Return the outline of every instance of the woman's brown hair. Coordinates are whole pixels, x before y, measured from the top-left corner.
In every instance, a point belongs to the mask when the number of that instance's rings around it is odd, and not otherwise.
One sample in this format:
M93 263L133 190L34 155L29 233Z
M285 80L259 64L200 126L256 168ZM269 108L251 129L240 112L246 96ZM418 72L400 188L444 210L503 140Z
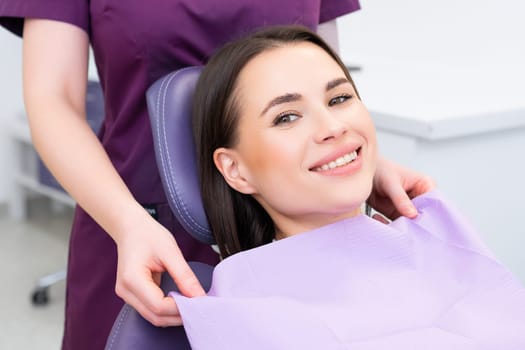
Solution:
M223 258L233 254L271 242L275 234L274 224L267 213L252 196L237 192L227 184L215 166L213 159L213 152L220 147L232 148L238 141L237 129L239 114L236 90L236 83L241 71L250 60L267 50L301 42L309 42L318 46L328 53L341 67L349 81L354 85L347 69L338 56L322 38L303 26L276 26L258 31L250 35L227 44L215 53L204 68L197 84L193 102L193 134L196 144L202 199L209 223Z

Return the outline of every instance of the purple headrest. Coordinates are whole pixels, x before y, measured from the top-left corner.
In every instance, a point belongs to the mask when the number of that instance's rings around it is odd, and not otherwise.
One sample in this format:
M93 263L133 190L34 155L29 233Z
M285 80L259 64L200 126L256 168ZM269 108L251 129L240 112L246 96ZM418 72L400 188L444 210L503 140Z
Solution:
M152 130L157 163L164 188L171 209L185 229L195 238L204 243L213 244L215 241L208 224L204 209L202 204L194 143L191 122L193 93L202 67L188 67L171 73L156 81L148 90L146 95Z

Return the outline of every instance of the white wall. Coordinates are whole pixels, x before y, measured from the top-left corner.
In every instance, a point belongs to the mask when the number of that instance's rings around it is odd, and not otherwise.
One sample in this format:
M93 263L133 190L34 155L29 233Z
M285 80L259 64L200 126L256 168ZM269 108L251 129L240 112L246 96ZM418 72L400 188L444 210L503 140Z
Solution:
M2 29L0 32L0 48L1 52L0 75L0 104L1 108L0 113L0 162L1 166L0 177L0 204L7 201L10 187L9 170L14 162L7 132L8 120L18 113L21 113L23 109L21 59L22 42L19 38L7 31Z
M477 60L494 63L494 71L487 74L497 72L499 65L514 62L522 62L525 55L525 46L523 36L525 32L525 22L523 18L525 11L525 3L519 0L501 0L496 2L487 0L454 0L440 1L418 0L401 0L397 1L381 0L368 1L363 0L361 11L343 17L338 21L342 32L341 49L343 57L353 63L377 57L386 57L413 61L466 62Z
M445 1L411 0L390 1L386 0L362 1L362 10L339 19L341 34L340 46L343 59L350 64L361 65L368 76L377 72L373 70L374 64L389 65L394 70L400 66L408 66L421 71L421 76L410 82L429 95L434 92L437 97L433 99L420 93L432 110L439 109L439 91L432 91L434 82L449 81L448 89L456 89L458 94L446 96L455 99L453 108L458 115L462 113L466 104L470 110L483 97L483 110L490 112L503 109L504 104L508 109L522 108L525 94L525 85L521 83L525 75L525 22L523 18L525 3L519 0L503 0L496 2L485 0L451 0ZM391 100L376 102L376 94L367 95L369 78L359 83L360 74L356 74L361 95L370 106L374 105L388 106L389 111L400 104L405 106L411 102L407 93L412 94L414 89L407 88L405 93L391 94ZM389 88L393 84L377 84L374 79L374 90ZM393 74L390 79L400 77ZM419 113L423 119L426 113Z

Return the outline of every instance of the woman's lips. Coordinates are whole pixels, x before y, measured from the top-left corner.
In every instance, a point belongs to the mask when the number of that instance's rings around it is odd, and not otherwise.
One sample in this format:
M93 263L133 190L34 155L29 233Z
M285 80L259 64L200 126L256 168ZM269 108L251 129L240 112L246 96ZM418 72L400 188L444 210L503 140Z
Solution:
M355 151L346 154L334 160L324 164L321 166L314 168L313 171L325 171L330 169L334 169L334 168L343 166L353 161L357 158L357 150L353 150Z
M325 175L347 175L356 171L361 168L362 161L361 146L353 151L347 153L332 160L319 165L314 166L310 170L317 173Z
M362 145L355 144L336 151L338 152L333 152L325 157L324 157L310 167L309 170L314 171L329 170L346 164L356 159L361 149Z

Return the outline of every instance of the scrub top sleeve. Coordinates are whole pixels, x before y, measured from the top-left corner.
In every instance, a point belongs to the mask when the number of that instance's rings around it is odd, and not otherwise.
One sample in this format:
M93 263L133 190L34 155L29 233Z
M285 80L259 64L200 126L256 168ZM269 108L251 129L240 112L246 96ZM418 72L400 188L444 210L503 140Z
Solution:
M360 5L359 0L321 0L321 5L319 23L327 22L335 19L343 15L356 11L360 9Z
M36 18L54 20L69 23L79 27L89 34L89 0L0 0L0 25L19 36L22 36L24 18Z

